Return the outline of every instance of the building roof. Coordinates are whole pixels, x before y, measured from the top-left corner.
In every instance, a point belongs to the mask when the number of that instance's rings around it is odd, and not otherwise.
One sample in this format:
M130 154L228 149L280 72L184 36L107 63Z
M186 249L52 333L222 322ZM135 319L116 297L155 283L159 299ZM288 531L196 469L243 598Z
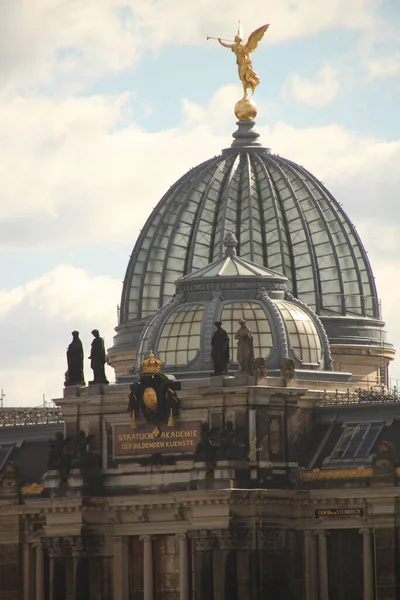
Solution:
M237 254L244 259L281 273L289 280L288 287L294 295L311 307L319 314L354 315L377 318L379 314L376 291L373 276L365 250L355 228L337 201L320 180L303 167L285 158L273 154L265 147L239 147L229 149L190 170L171 187L150 215L137 241L129 262L123 286L120 317L121 323L150 316L171 299L174 293L174 281L223 257L223 239L227 231L234 233L238 240Z
M49 450L49 440L54 438L56 433L64 428L62 415L58 409L16 408L12 409L0 409L0 473L7 462L12 462L16 464L21 482L25 484L34 483L39 483L48 466ZM20 424L24 419L27 424Z

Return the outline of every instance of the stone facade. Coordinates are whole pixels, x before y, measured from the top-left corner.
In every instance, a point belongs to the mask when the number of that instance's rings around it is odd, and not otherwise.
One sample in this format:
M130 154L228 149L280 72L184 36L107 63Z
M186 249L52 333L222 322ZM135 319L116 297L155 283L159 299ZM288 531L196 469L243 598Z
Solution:
M145 419L139 415L134 429L130 429L131 418L127 410L128 385L120 385L67 388L64 398L56 400L63 413L65 435L72 439L76 430L83 430L88 437L88 455L99 457L99 462L85 466L72 463L65 481L59 468L47 470L36 486L13 480L2 475L0 487L0 600L193 600L257 600L265 597L306 600L364 599L393 600L398 597L398 508L400 496L396 464L393 472L385 459L354 468L310 468L316 444L312 437L321 403L321 392L304 386L279 387L279 380L268 379L268 385L255 385L252 375L245 381L232 377L183 382L179 395L181 410L173 426L159 425L165 440L184 430L185 423L208 423L209 429L199 429L197 445L205 441L214 447L213 460L201 460L201 447L193 452L153 452L152 448L140 448L136 455L116 456L115 427L126 426L138 439L147 431ZM361 422L369 417L370 404L352 402ZM395 402L390 405L381 397L382 410L389 410L393 422L400 413ZM228 454L227 441L241 448L242 455ZM227 421L233 424L232 439L225 434ZM354 397L339 391L339 400Z

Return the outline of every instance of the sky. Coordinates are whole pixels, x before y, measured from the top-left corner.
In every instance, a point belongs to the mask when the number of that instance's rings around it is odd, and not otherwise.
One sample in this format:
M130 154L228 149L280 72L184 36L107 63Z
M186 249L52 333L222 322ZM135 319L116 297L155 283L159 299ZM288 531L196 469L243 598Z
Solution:
M400 4L395 0L249 0L245 3L232 0L4 0L0 5L0 382L5 406L36 405L61 396L66 366L65 352L73 329L79 329L85 349L86 379L92 379L88 361L92 328L97 328L111 347L126 266L140 228L165 191L191 167L229 147L236 126L232 107L242 95L233 54L205 36L233 37L240 18L245 36L265 22L271 26L254 54L253 65L262 80L255 96L259 109L257 128L264 144L277 153L305 166L329 188L358 228L375 274L389 341L400 348L400 320L397 316L400 298L400 110ZM400 359L391 366L392 380L400 379Z

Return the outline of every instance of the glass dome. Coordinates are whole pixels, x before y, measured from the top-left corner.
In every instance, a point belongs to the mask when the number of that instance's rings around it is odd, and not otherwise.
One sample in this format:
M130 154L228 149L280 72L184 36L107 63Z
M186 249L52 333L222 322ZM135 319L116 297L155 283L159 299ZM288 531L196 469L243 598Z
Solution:
M328 337L338 369L351 371L360 379L373 377L377 367L376 353L383 353L388 361L393 359L395 350L387 340L372 272L365 250L355 228L339 204L322 182L303 167L285 158L273 154L257 141L258 133L246 130L255 124L249 122L245 128L239 120L232 147L223 150L221 154L191 169L170 188L150 215L134 247L125 275L114 345L108 352L110 364L115 367L118 380L132 373L143 332L158 311L174 298L176 281L191 277L198 270L211 277L210 264L221 274L229 267L223 263L224 237L228 231L236 236L238 260L248 261L260 275L264 271L281 274L294 298L311 308L320 319ZM231 275L241 275L243 265L238 262L229 265ZM317 358L309 336L309 360ZM306 334L299 330L289 332L295 342L297 336Z
M238 239L237 253L240 257L281 273L288 278L288 287L295 296L311 307L319 314L353 315L378 318L377 293L366 253L354 227L340 205L320 181L300 165L273 154L266 148L236 149L229 150L191 170L173 185L151 214L138 239L128 265L123 288L120 317L121 323L150 316L171 299L174 293L174 282L180 277L202 267L222 256L225 231L232 231Z

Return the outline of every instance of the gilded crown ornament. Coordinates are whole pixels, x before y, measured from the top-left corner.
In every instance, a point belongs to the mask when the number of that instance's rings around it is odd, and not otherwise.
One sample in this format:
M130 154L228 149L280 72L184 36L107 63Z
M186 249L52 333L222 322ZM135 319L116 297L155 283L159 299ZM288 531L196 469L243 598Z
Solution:
M238 74L242 84L244 94L242 99L237 102L235 106L235 115L240 120L245 120L249 121L254 119L257 113L257 108L255 103L252 99L248 97L248 89L254 94L255 89L259 84L261 80L253 69L252 62L249 55L257 48L259 42L263 37L269 26L269 24L261 26L251 33L246 44L243 44L242 29L239 21L238 31L233 41L207 36L207 39L217 39L222 46L229 48L235 53L238 67Z
M147 359L143 360L141 364L143 368L144 373L156 373L160 372L162 363L163 362L157 359L152 351L150 351L149 356Z

